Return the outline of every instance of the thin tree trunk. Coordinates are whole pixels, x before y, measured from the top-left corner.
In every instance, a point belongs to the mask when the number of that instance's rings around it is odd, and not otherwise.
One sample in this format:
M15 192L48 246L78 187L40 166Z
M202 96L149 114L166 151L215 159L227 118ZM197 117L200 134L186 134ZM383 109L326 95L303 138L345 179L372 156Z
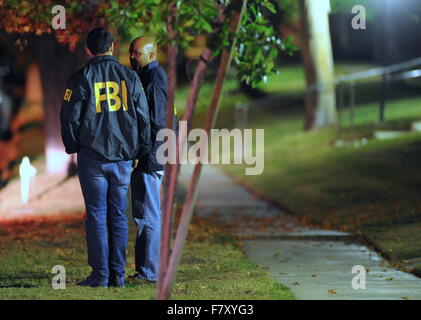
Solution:
M164 198L161 233L160 250L160 258L157 290L159 292L168 267L168 263L170 252L171 228L171 220L173 205L173 201L175 190L168 187L173 179L174 171L172 168L176 164L166 164L165 168L164 183ZM177 63L177 50L175 42L175 26L177 15L176 1L172 1L169 5L169 14L167 22L167 26L170 40L167 50L168 58L168 83L167 106L167 128L172 129L174 116L174 105L177 76L176 69Z
M188 122L188 127L190 127L192 117L194 113L195 108L201 87L205 78L205 74L208 68L207 65L203 60L207 61L210 62L212 59L212 51L210 48L206 47L203 52L202 57L204 59L200 60L198 65L196 68L194 76L192 82L191 87L187 101L185 110L183 116L183 120Z
M45 114L45 125L46 147L45 151L46 161L46 172L50 174L67 174L70 162L72 157L65 153L61 135L59 116L67 79L75 72L82 62L83 58L81 47L79 45L75 52L70 52L66 46L58 43L54 35L44 35L42 36L33 38L36 45L36 55L40 69L43 97L43 103Z
M159 293L163 282L159 279L164 279L165 273L168 263L170 247L171 229L171 219L173 210L173 206L179 170L179 164L173 165L166 164L166 167L164 195L163 218L161 238L160 273L157 290ZM203 50L202 58L196 68L192 82L183 117L183 120L187 121L189 127L190 126L201 87L204 81L207 68L208 68L207 63L211 61L213 57L213 51L209 45ZM181 143L176 143L176 159L179 159L179 145L183 145L187 137L183 130L178 138ZM224 20L224 6L219 5L219 9L220 13L217 22L222 24ZM169 66L169 68L174 74L173 78L175 78L176 67L175 66L176 61L174 58L173 65ZM216 34L220 31L219 27L213 32ZM171 124L167 123L170 129L172 126L172 121ZM168 53L170 59L172 53ZM170 93L168 96L168 103L169 101ZM175 82L173 85L175 90ZM172 50L170 47L168 51ZM166 119L169 121L170 117Z
M188 228L190 223L197 194L197 185L200 177L201 169L201 162L195 165L191 182L183 208L181 217L176 236L174 248L172 252L169 265L169 269L166 276L162 287L158 294L158 299L169 299L170 293L178 266L180 261L182 250L187 236ZM204 128L209 135L212 127L214 126L215 120L217 115L225 77L226 73L230 66L235 46L236 38L233 38L230 52L226 50L223 51L210 106ZM230 25L230 33L237 33L240 25L241 19L247 4L247 0L236 0L232 2L233 10ZM207 146L207 141L202 141L203 151Z
M336 100L335 96L333 56L329 26L329 21L330 5L329 0L300 0L300 4L302 15L302 50L307 81L306 105L305 124L305 130L324 127L333 125L337 123Z

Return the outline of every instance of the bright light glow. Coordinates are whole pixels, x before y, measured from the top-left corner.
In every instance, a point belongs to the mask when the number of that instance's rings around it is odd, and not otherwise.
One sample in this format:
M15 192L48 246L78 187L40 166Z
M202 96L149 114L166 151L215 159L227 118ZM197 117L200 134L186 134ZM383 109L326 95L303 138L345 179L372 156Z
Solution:
M64 152L64 150L58 148L50 147L46 149L46 169L47 173L52 174L66 174L71 159L69 155Z
M36 168L31 165L28 157L24 157L20 165L19 170L20 177L21 181L21 202L26 205L29 201L30 189L30 183L32 178L35 178L35 176L37 172Z

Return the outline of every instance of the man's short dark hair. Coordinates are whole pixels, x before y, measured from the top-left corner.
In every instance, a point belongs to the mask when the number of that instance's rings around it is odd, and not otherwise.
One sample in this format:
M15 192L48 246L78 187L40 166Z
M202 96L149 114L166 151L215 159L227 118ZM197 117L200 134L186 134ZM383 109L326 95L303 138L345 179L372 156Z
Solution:
M112 35L103 28L96 28L92 30L88 33L87 40L87 46L90 51L95 55L104 53L108 52L113 41L113 39Z

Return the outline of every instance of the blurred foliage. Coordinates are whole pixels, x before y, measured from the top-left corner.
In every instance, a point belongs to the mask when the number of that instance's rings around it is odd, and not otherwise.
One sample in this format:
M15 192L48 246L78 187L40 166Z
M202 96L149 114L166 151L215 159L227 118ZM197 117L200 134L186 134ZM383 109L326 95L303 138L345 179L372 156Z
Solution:
M238 78L253 87L257 87L260 82L267 82L267 76L277 72L276 63L276 59L282 50L291 55L297 49L292 40L292 37L288 37L283 40L280 39L279 33L267 18L264 11L267 10L275 14L275 8L271 2L267 0L261 1L257 0L249 1L247 10L244 15L243 22L241 26L234 59L238 69Z
M72 51L83 34L88 30L94 26L100 26L105 24L103 7L107 4L92 0L82 0L78 1L66 0L45 0L33 1L11 0L0 0L0 29L2 29L7 33L14 33L23 35L30 34L41 35L45 33L55 33L59 42L68 44ZM52 19L56 14L51 13L54 5L62 5L66 10L66 29L62 30L52 30L51 23Z
M276 72L275 62L281 51L292 52L296 49L291 38L281 40L277 31L267 18L267 13L275 13L275 7L270 0L249 0L243 19L234 54L234 61L238 70L237 74L239 79L254 87L266 79L269 74ZM210 46L214 51L214 55L218 56L230 43L231 37L228 33L230 17L226 17L222 26L216 22L219 12L218 5L229 8L225 11L229 14L231 1L199 0L177 0L177 7L178 13L176 27L176 43L183 49L187 49L192 46L196 36L201 35L208 37ZM136 30L136 34L154 34L161 45L169 42L166 25L166 18L169 14L167 3L162 3L158 0L146 0L128 4L123 0L112 0L109 7L106 11L107 19L114 25L118 25L119 29L127 30L126 36L130 35L130 30Z
M84 0L75 1L69 0L53 1L49 0L31 1L9 0L0 0L0 29L4 29L8 33L29 34L40 35L44 33L55 33L59 42L69 45L70 49L74 49L77 43L86 32L93 27L101 26L105 27L112 26L112 31L117 32L122 36L124 40L128 40L135 34L153 34L161 45L167 44L169 40L167 32L168 2L157 0L145 0L139 1L117 0L104 1ZM276 7L272 0L249 0L242 22L234 55L234 62L237 67L239 79L254 87L267 78L269 74L276 72L275 62L281 51L291 53L296 49L291 38L280 39L279 33L268 18L268 14L276 14ZM227 0L177 0L176 43L181 49L187 49L194 45L194 41L198 35L206 36L213 43L209 44L217 57L229 44L232 37L228 32L233 1ZM63 5L66 9L66 30L53 30L50 25L54 14L50 11L54 5ZM293 0L281 0L281 8L294 8ZM218 25L217 18L220 13L221 9L225 9L226 16L222 25Z
M168 2L162 2L158 0L129 1L123 0L109 0L110 6L104 11L109 22L123 31L123 36L127 39L135 35L144 34L153 34L161 45L166 45L169 39L167 32L167 18L169 15ZM196 36L210 33L213 29L212 23L218 13L215 1L203 0L177 0L177 7L176 38L175 40L181 48L186 49L191 46Z
M127 0L77 0L42 0L36 1L0 0L0 28L9 33L40 35L44 33L54 33L59 42L69 45L70 49L74 49L77 43L86 33L90 29L97 26L112 27L112 32L118 32L124 41L130 40L134 35L145 34L154 34L162 46L168 42L167 26L168 8L168 1L152 0L131 1ZM255 87L276 71L276 60L283 50L290 54L296 49L291 38L281 39L276 25L267 18L275 14L281 23L296 20L300 13L298 0L249 0L239 33L237 45L234 54L234 62L237 67L239 79ZM176 27L176 43L180 48L187 49L193 46L196 37L200 35L215 40L211 46L216 56L230 43L228 31L230 10L222 26L218 25L216 21L219 13L218 6L230 6L233 0L176 0L178 12ZM331 0L332 13L351 12L353 5L364 5L369 20L384 7L385 0ZM402 11L411 21L421 22L421 7L418 0L404 0L392 3L397 13ZM66 30L53 30L50 24L54 15L51 11L52 7L59 4L66 8Z
M272 0L273 2L277 4L282 12L285 22L297 20L298 19L300 15L300 11L299 2L298 0Z

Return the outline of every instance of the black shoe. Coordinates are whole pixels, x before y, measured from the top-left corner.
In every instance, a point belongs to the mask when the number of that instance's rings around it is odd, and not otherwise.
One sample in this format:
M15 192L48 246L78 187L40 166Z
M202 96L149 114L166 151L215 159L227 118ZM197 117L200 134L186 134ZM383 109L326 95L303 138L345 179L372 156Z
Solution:
M97 280L90 276L89 275L86 279L76 284L78 285L76 286L93 287L93 288L102 287L107 288L107 284L104 282Z
M124 275L120 276L121 275L117 275L115 276L110 276L109 283L108 281L108 286L123 288L125 287L125 282Z
M137 273L133 275L129 277L128 276L127 282L130 284L141 284L156 285L157 282L156 281L152 281L144 279L139 273Z

